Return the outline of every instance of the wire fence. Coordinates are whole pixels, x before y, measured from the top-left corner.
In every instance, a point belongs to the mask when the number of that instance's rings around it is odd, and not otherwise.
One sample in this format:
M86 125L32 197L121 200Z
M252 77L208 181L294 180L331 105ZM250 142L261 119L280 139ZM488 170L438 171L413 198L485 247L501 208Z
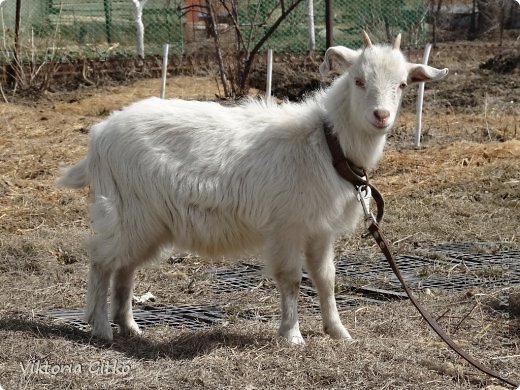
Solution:
M169 43L173 53L214 52L214 35L218 33L223 45L240 50L246 45L253 46L260 41L283 12L282 3L298 3L294 9L280 24L261 48L287 52L306 52L313 46L318 50L325 50L325 0L296 0L282 2L273 0L150 0L145 3L142 14L145 55L160 55L162 44ZM117 56L136 56L136 34L135 3L144 0L0 0L0 63L9 63L16 54L21 62L54 59L64 60L81 58L100 59ZM428 40L483 38L501 40L505 30L520 28L520 7L515 0L390 0L334 0L333 26L334 43L346 45L359 45L360 28L368 30L375 41L388 41L399 32L403 34L403 44L410 47L422 45ZM215 6L215 27L207 10L207 1L212 1ZM17 2L20 6L17 24Z

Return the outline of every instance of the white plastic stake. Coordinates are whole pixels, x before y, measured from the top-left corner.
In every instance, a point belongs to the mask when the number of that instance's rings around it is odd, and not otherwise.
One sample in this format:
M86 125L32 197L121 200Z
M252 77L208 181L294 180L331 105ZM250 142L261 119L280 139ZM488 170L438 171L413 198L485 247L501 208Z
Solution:
M267 77L266 94L266 98L269 99L271 98L272 82L272 77L273 57L273 53L272 49L268 49L267 56Z
M162 80L161 87L160 96L163 100L165 97L166 84L167 72L168 60L169 44L164 44L163 49L163 53L162 74Z
M425 83L423 82L419 82L416 112L416 122L415 143L415 147L420 147L421 140L422 122L422 113L424 93ZM427 65L432 45L429 43L425 45L425 50L423 55L422 64Z
M314 7L313 0L307 0L307 27L309 38L309 43L308 41L309 47L309 51L313 53L316 48L315 41L315 34L314 13Z

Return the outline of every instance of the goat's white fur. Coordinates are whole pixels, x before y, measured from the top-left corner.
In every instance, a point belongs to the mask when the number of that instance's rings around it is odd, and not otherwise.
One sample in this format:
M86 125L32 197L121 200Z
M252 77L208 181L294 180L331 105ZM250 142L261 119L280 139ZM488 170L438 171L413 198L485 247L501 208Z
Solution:
M303 266L307 269L319 294L325 332L335 338L350 338L349 333L341 323L334 296L333 242L338 233L353 231L363 213L353 186L337 175L322 131L325 120L332 125L348 158L365 169L373 168L381 158L387 134L395 119L401 96L399 85L405 82L425 81L443 78L448 71L407 62L400 51L387 46L372 45L357 51L337 46L328 50L320 70L328 71L330 58L334 58L344 73L327 90L318 92L301 103L274 104L269 101L250 100L234 107L224 107L216 103L149 98L110 115L108 119L92 127L88 155L84 160L64 171L57 183L71 187L91 186L90 216L94 234L90 243L91 263L86 314L95 336L111 340L112 334L107 315L107 291L112 278L112 315L123 334L139 334L139 329L133 318L131 302L135 269L158 254L159 249L172 243L176 248L210 256L241 253L253 249L263 250L267 268L276 281L280 290L282 319L278 333L293 343L303 343L297 319L297 297Z

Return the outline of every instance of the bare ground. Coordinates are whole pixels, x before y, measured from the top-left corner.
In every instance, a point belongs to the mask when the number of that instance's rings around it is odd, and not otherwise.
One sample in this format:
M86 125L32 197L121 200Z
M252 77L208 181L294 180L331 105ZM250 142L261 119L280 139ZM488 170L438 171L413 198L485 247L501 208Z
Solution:
M1 106L0 149L0 383L5 389L156 388L282 389L289 388L358 389L480 389L497 382L475 371L446 347L421 320L419 315L406 300L343 310L341 316L357 341L353 343L333 341L323 335L318 315L303 308L301 324L307 345L293 348L275 337L277 321L246 320L239 314L250 311L276 316L278 305L277 293L261 290L227 293L216 291L206 276L208 268L230 263L230 259L202 259L192 256L186 261L171 264L166 257L139 272L135 293L154 292L158 303L227 303L229 324L203 330L183 329L161 326L146 328L143 337L126 340L117 337L112 345L104 345L90 339L88 333L62 324L33 318L34 313L53 308L83 307L88 259L81 243L88 234L86 191L72 191L55 188L53 181L59 168L77 161L85 152L87 137L85 129L112 111L138 99L159 93L159 80L144 80L128 85L48 94L37 101L29 97ZM380 167L370 175L387 200L384 228L398 253L425 254L432 244L444 242L491 242L498 246L518 247L520 208L518 73L497 73L478 66L498 54L490 49L466 47L457 51L442 46L433 53L432 64L451 68L448 80L427 87L423 148L412 148L414 121L412 104L406 103ZM505 374L519 379L520 331L519 287L475 289L456 294L440 292L419 295L452 336L475 357ZM218 91L212 78L179 77L170 81L169 96L204 99L213 98ZM356 235L338 240L335 253L371 260L379 256L373 243ZM497 302L510 297L509 309L504 310ZM70 364L70 372L52 373L53 366L66 370Z

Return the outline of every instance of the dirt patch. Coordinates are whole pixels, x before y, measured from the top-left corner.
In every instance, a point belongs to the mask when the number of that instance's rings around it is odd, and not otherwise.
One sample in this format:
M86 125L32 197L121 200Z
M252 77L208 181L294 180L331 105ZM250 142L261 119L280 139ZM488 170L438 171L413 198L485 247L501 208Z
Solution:
M304 96L310 93L326 86L329 82L325 82L317 75L316 70L312 71L304 70L296 70L292 69L286 64L274 64L272 78L272 95L281 100L286 99L290 101L301 101ZM262 68L252 72L249 83L251 87L260 90L265 90L266 86L266 71Z
M520 54L516 53L502 53L488 60L479 66L480 68L490 70L496 73L502 73L500 74L508 73L512 73L519 67L520 61Z
M425 325L407 301L357 307L341 311L341 316L357 340L355 344L333 341L323 335L317 313L303 309L301 324L307 344L300 348L291 347L275 337L277 321L260 322L241 314L260 312L275 318L278 314L278 295L257 288L249 291L222 292L214 290L207 269L229 263L232 259L201 259L192 255L181 261L169 261L170 253L137 274L136 295L152 290L159 304L194 304L225 303L230 314L227 325L199 330L159 326L146 329L144 337L127 340L117 337L112 345L98 344L83 331L32 317L31 313L58 308L81 308L84 303L88 257L82 243L88 235L87 192L58 189L53 183L60 167L76 161L85 154L88 127L104 118L108 113L141 98L158 95L161 81L151 78L128 85L116 85L45 94L37 101L27 96L16 104L0 105L0 233L0 384L5 388L216 388L283 389L292 388L480 389L496 382L479 374L453 354ZM460 51L442 47L433 52L432 64L451 68L447 81L428 86L425 105L423 148L412 147L415 124L412 99L406 104L378 169L371 173L372 182L384 193L387 204L383 228L399 253L423 256L433 244L444 242L487 242L518 247L520 208L518 81L514 76L479 69L479 65L498 54L467 49ZM419 296L455 339L485 364L518 379L519 331L516 304L519 288L503 287L494 289L474 289L457 294L435 292ZM219 90L213 78L176 77L169 81L167 97L213 99ZM368 263L380 259L374 243L359 238L361 231L350 237L341 237L336 244L336 256L353 256ZM76 371L43 373L36 364L59 368L71 363ZM420 53L408 53L416 60ZM254 256L247 261L259 263Z

